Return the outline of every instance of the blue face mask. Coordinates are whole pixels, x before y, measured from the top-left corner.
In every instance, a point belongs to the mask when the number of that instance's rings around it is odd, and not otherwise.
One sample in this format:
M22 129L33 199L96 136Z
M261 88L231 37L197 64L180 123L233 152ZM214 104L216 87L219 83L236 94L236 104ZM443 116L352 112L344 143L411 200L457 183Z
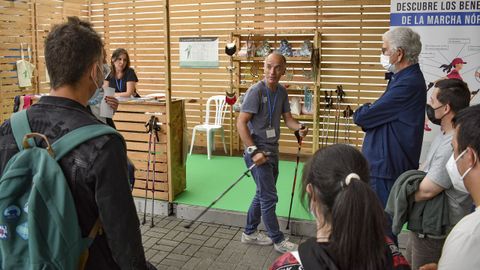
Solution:
M104 93L103 88L98 88L94 94L90 99L88 102L88 105L92 105L94 106L100 104L101 101L104 95Z

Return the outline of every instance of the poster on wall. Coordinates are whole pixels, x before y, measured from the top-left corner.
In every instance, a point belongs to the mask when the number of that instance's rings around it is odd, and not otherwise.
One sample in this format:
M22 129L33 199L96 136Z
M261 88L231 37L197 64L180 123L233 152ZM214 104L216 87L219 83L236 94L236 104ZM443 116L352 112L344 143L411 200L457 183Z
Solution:
M390 21L391 27L406 26L411 28L421 35L422 51L419 58L419 62L427 83L433 82L441 78L454 78L461 79L467 82L471 91L477 91L480 87L480 1L450 0L391 0L391 16ZM475 104L480 102L478 94L471 103Z
M218 38L212 37L186 37L184 38L180 38L179 52L180 54L180 67L187 68L214 68L219 66L218 45Z
M455 78L464 80L469 86L470 91L477 91L480 87L480 1L450 0L392 0L390 23L392 28L403 26L410 27L421 36L422 46L422 51L419 58L419 63L427 84L434 82L442 78ZM440 127L431 123L427 122L422 148L420 162L423 162L433 140L440 131ZM480 103L480 94L471 99L471 104ZM427 92L428 101L432 91Z

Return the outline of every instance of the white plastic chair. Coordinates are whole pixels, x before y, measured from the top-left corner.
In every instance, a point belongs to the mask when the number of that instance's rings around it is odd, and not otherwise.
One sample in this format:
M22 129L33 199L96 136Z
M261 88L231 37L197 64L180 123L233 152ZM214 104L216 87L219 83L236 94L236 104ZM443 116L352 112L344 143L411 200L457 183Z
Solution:
M227 108L224 95L217 95L211 97L207 100L206 107L206 112L205 119L203 124L197 125L193 128L191 144L190 151L190 155L192 154L195 138L196 131L206 132L207 138L207 146L208 160L211 156L212 147L214 151L215 149L214 136L216 131L220 130L225 153L227 153L224 134L223 121ZM212 105L214 101L215 109L214 123L210 123L210 109Z

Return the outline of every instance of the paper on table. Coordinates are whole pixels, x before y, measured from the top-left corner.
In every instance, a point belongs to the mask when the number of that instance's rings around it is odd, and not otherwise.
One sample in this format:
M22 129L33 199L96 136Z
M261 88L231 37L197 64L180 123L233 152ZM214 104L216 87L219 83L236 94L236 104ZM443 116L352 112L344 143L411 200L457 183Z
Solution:
M104 99L103 97L100 106L100 115L101 117L112 118L114 112L110 105L106 103L105 97L108 96L114 96L115 90L114 88L108 87L103 87L104 91Z

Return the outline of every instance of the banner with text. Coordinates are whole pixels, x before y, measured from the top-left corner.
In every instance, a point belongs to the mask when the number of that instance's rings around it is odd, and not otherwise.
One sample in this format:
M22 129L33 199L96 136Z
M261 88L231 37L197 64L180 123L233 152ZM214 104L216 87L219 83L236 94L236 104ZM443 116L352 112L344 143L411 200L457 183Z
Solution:
M422 43L422 51L419 61L427 83L433 82L443 77L461 79L467 82L471 91L477 91L480 87L480 1L434 0L391 0L391 15L390 22L392 27L407 26L420 34ZM478 103L478 95L472 103Z

